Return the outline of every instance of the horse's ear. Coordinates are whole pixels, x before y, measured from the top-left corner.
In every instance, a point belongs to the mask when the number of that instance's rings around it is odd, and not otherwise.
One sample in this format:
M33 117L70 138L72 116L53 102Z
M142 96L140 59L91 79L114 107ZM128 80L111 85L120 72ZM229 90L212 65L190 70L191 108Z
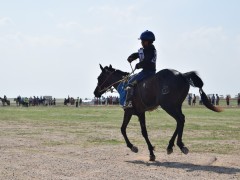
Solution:
M112 69L112 65L110 63L109 68Z
M104 70L104 69L101 64L99 64L102 71Z

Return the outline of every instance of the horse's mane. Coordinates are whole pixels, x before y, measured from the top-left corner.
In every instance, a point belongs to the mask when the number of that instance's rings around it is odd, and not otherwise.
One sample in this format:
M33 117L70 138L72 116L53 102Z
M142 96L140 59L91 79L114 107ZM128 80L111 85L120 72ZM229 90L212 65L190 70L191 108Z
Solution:
M108 68L108 66L105 66L103 69L108 71L115 72L123 76L129 75L131 73L121 71L121 70L113 68L111 64ZM100 66L102 67L101 64Z
M115 68L115 72L118 73L119 73L124 76L129 75L129 73L128 72L124 72L120 70L116 69Z

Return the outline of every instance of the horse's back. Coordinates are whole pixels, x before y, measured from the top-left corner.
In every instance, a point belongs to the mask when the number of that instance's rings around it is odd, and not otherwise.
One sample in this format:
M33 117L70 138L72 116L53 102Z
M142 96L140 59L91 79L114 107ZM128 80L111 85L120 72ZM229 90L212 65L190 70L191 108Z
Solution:
M154 75L146 79L141 82L136 86L135 91L137 95L137 99L140 99L140 104L143 104L143 106L148 107L152 107L164 104L180 102L184 100L187 93L189 89L189 85L183 75L179 71L171 69L164 69L159 71Z
M178 81L180 77L182 79L183 79L183 75L178 71L173 69L165 69L158 71L156 74L149 77L140 82L138 85L139 86L147 87L159 85L160 86L164 86L164 84L169 84L167 85L174 84L172 81Z
M167 78L181 76L182 75L179 71L172 69L165 69L158 71L155 76L159 77L160 78Z

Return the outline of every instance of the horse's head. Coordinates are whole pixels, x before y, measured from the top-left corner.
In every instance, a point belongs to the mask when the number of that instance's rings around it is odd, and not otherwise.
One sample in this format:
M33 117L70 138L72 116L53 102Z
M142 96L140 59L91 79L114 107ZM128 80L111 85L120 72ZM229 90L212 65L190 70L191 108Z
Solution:
M102 94L106 92L110 87L111 89L111 84L113 83L112 80L112 76L115 71L115 69L110 65L109 67L107 66L103 68L101 64L100 63L100 67L102 71L100 75L98 77L98 83L96 88L95 89L94 93L95 97L101 97Z

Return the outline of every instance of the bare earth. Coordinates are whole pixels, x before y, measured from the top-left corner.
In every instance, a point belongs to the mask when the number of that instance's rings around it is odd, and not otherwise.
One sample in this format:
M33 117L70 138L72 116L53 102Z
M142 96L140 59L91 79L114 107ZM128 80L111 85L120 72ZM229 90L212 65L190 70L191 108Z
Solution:
M156 150L156 162L149 162L147 147L140 146L137 154L133 153L124 145L118 145L100 146L84 148L73 145L64 146L60 145L48 146L41 146L35 140L26 138L12 138L2 137L0 140L0 179L45 179L112 179L180 179L188 180L207 179L240 179L240 157L235 155L201 154L190 153L187 155L182 155L177 147L172 155L168 155L162 150Z

